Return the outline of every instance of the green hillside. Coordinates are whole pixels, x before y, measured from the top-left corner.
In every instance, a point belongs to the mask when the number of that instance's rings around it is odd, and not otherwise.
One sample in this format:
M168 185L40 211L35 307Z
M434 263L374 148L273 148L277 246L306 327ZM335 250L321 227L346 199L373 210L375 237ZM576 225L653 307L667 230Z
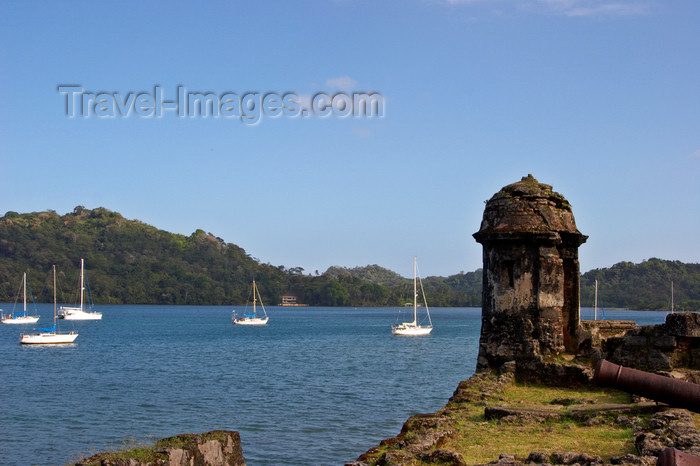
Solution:
M332 266L327 269L324 275L337 279L341 276L346 275L368 281L375 284L391 286L403 285L406 279L397 273L375 264L362 267L349 268L341 266Z
M63 303L76 302L80 259L84 257L92 296L97 303L230 305L245 303L249 297L251 281L255 278L259 285L264 302L269 305L279 304L282 295L296 295L298 302L315 306L400 306L413 300L412 281L378 265L350 268L335 265L319 276L306 275L301 267L288 268L261 263L237 246L202 230L187 236L167 232L100 207L90 210L78 205L71 214L59 215L53 211L28 213L7 212L0 220L0 302L13 302L17 296L22 273L26 271L33 295L38 302L50 302L52 298L51 267L55 263L58 273L57 299ZM599 281L599 300L605 308L670 309L670 283L675 282L675 310L700 310L700 265L654 259L637 264L623 262L608 268L589 271L581 276L581 306L592 306L595 280ZM430 306L481 306L482 269L446 277L427 277L422 280Z
M422 280L429 306L444 306L451 307L458 306L477 307L481 306L482 270L478 268L475 272L461 273L447 277L427 277ZM339 280L358 280L368 282L376 287L387 290L395 304L404 304L408 302L413 302L413 279L405 278L392 271L377 265L370 265L362 267L348 268L338 266L330 267L323 275Z
M89 209L80 206L64 216L52 211L22 214L7 212L0 220L0 301L14 301L18 293L22 273L26 271L35 299L41 302L51 302L51 266L55 263L58 273L57 295L60 302L76 302L80 259L85 259L91 294L97 303L186 304L244 304L248 299L253 278L258 282L264 302L270 305L279 304L282 295L296 295L299 302L311 305L346 306L397 306L413 298L410 286L400 284L386 285L368 274L366 279L349 273L327 273L317 276L305 275L302 268L263 264L249 256L242 248L199 230L188 236L166 232L136 220L130 220L104 208ZM460 305L463 292L450 292L450 296L439 299L447 305ZM387 275L399 276L383 268Z
M60 216L53 211L18 215L9 211L0 221L0 299L13 301L22 271L26 271L36 298L48 302L51 291L48 281L51 265L56 264L59 280L58 293L60 302L70 301L77 288L80 257L85 259L91 290L96 302L115 303L218 304L245 301L248 287L254 276L261 281L277 282L285 273L273 267L259 264L247 255L244 250L200 230L188 237L163 231L135 220L128 220L116 213L100 207L91 211L77 206L73 213Z
M595 280L598 280L598 293L599 305L609 308L622 308L646 310L671 310L671 284L673 280L675 311L700 311L700 264L686 264L679 261L672 261L652 258L639 264L628 262L621 262L609 268L591 270L581 276L581 306L592 307L594 303Z

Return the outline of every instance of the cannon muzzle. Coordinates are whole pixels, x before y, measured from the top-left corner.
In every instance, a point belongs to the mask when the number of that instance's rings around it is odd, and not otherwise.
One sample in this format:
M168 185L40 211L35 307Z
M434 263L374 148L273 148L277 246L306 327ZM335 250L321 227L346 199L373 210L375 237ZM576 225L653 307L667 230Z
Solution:
M621 390L660 402L666 403L672 406L687 409L700 414L700 385L651 373L625 367L601 359L597 364L594 375L594 380L597 384Z

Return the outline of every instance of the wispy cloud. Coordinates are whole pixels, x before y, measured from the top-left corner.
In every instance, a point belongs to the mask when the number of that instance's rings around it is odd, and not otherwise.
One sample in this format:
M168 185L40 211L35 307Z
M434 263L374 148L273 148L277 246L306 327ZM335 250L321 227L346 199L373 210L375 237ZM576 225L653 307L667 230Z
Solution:
M545 14L573 17L616 16L626 16L645 15L651 13L653 1L649 0L619 0L615 1L607 0L522 0L517 2L510 0L443 0L447 5L480 5L492 7L498 7L500 12L509 8L516 10L530 11Z
M700 159L700 149L699 149L694 152L690 154L690 158L699 159Z
M338 89L344 91L352 91L356 90L357 86L357 81L347 76L342 76L334 78L327 79L325 83L326 87L333 89Z
M540 6L552 13L573 17L594 16L627 16L642 15L650 13L651 8L651 4L647 2L631 1L621 1L615 2L595 0L538 0Z

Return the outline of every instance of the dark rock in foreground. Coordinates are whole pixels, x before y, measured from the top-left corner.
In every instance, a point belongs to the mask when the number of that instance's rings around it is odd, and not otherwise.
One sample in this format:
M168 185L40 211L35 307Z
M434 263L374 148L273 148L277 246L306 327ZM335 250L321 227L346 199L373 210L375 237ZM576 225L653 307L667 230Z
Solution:
M141 447L125 451L98 454L75 463L78 466L150 466L161 465L206 466L210 465L241 466L246 465L242 452L239 432L231 431L217 430L201 434L182 434L159 440L154 447Z

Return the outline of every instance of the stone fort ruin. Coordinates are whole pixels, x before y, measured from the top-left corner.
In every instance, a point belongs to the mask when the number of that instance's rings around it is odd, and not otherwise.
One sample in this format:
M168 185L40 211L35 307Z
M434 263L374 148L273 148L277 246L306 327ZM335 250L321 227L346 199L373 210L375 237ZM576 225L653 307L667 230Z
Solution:
M700 314L669 314L664 324L652 326L639 326L630 321L580 321L580 277L578 249L588 238L577 229L570 203L549 185L541 183L529 174L517 182L503 187L486 204L480 228L473 236L483 247L482 323L476 372L498 369L506 363L515 361L517 373L524 379L575 382L590 379L591 371L580 364L575 367L564 363L573 359L593 361L603 358L615 363L655 371L670 371L676 368L691 369L684 371L682 378L700 380L700 374L692 369L700 369Z
M504 362L526 356L557 354L567 351L576 352L579 342L579 273L578 248L588 238L577 230L570 204L563 196L553 191L551 186L538 182L531 174L519 181L504 187L487 202L479 231L472 236L483 245L483 269L482 326L477 370L500 367Z

